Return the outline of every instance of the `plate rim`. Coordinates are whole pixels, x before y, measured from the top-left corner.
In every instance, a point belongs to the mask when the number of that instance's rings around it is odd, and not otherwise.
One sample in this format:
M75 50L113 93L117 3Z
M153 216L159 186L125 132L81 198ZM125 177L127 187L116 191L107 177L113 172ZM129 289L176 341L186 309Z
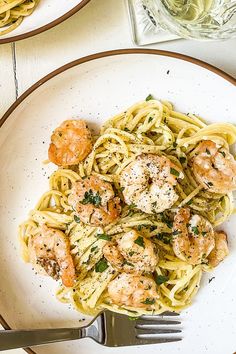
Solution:
M49 23L38 28L20 35L17 35L6 38L2 38L2 40L0 36L0 45L3 44L10 43L25 39L36 35L48 30L48 29L52 28L61 23L73 15L85 6L90 0L82 0L79 4L74 7L63 15Z
M236 78L235 78L224 71L218 68L213 65L199 59L176 52L155 49L137 48L130 48L126 49L122 49L105 51L85 56L70 62L56 69L45 76L31 86L24 92L19 97L9 108L4 114L0 120L0 129L6 121L14 111L31 93L51 79L62 73L67 70L84 63L94 60L118 55L135 54L147 54L155 55L164 56L181 60L197 65L206 69L214 73L230 83L236 87ZM6 331L11 328L0 313L0 323ZM32 354L38 354L30 348L23 348L27 353ZM84 5L89 1L91 0L85 0Z
M147 54L163 56L169 57L185 61L204 68L207 70L212 72L221 77L230 83L236 86L236 78L235 78L221 69L218 68L213 65L199 59L183 54L176 52L169 51L156 49L138 48L127 48L125 49L118 49L100 52L85 56L72 61L65 64L54 70L36 82L20 95L3 115L0 119L0 128L4 123L12 112L16 109L21 102L25 99L34 91L39 87L51 79L67 70L72 68L78 65L94 60L112 56L128 54ZM86 2L91 1L89 0L85 0Z

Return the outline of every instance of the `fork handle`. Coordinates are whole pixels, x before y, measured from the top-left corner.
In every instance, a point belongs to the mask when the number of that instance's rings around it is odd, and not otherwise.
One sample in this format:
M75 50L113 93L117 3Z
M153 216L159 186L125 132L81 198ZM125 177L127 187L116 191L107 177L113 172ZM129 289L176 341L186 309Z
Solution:
M30 346L34 346L56 342L79 339L80 338L84 338L86 335L86 329L82 327L83 328L69 328L47 329L25 330L0 330L0 350L4 350L20 348L24 348Z

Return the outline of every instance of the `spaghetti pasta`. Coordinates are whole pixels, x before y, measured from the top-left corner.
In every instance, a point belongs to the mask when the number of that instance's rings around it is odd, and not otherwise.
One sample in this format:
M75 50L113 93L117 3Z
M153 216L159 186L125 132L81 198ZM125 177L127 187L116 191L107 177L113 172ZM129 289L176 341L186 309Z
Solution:
M31 15L32 13L35 9L39 2L39 0L0 0L0 28L4 29L0 31L0 35L4 35L12 31L18 27L22 22L24 18L25 17Z
M51 175L49 182L49 191L43 195L34 210L30 212L29 220L20 225L19 231L20 241L22 245L24 261L30 261L27 252L29 238L36 233L41 224L63 230L70 240L71 252L76 270L76 284L70 289L62 285L57 292L57 297L60 301L73 304L75 308L81 312L93 315L105 308L132 316L139 316L143 314L158 314L167 310L172 311L180 311L188 306L199 289L201 278L204 271L210 271L210 267L206 262L201 264L193 265L176 257L172 247L172 215L176 208L188 205L190 209L210 221L213 226L219 225L230 217L234 210L234 205L232 193L223 194L211 193L206 190L197 182L193 174L189 163L197 144L203 140L211 140L229 150L231 144L236 141L236 128L230 124L216 124L208 125L200 118L196 116L183 114L175 111L170 103L151 99L136 104L110 119L104 124L91 152L84 161L75 166L68 168L60 168ZM160 214L147 214L132 206L128 206L123 202L120 218L106 226L96 226L86 225L79 220L74 210L68 202L68 198L73 184L86 176L94 175L113 184L117 195L124 201L120 181L120 176L123 170L141 154L150 154L164 155L183 170L184 177L178 181L176 188L179 198L170 209ZM159 295L151 309L122 306L113 303L107 290L109 284L120 272L107 263L100 272L97 265L103 260L103 247L108 240L115 240L132 229L137 230L145 237L152 240L158 250L159 261L155 270Z

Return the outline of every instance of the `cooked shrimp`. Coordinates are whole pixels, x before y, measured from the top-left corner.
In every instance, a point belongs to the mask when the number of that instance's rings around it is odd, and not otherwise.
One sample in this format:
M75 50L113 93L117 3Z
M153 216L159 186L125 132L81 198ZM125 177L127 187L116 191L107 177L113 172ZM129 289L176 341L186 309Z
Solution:
M115 268L119 270L123 270L122 269L126 272L129 272L130 268L125 261L124 257L123 257L118 248L118 246L116 242L110 241L106 243L103 248L103 254L104 256L111 265Z
M208 257L209 263L210 266L215 267L229 254L229 252L227 240L227 236L225 232L221 231L217 232L215 232L215 246L214 248L211 252Z
M63 284L67 287L72 287L74 283L75 277L75 269L72 257L70 253L70 245L69 240L63 232L59 230L47 227L48 226L43 225L39 233L31 237L29 241L29 247L30 263L41 266L45 271L48 275L57 280L61 278Z
M59 127L55 129L51 137L51 143L48 152L49 160L59 166L64 167L77 164L85 159L92 149L92 140L91 133L86 124L84 120L65 120Z
M142 236L135 230L130 230L132 231L126 233L117 241L117 245L109 241L103 248L103 253L105 257L113 266L119 270L129 273L141 274L144 273L152 272L154 271L158 261L158 257L155 251L154 244L148 239Z
M192 160L192 166L194 174L198 182L206 189L211 192L218 193L227 193L231 191L236 189L236 162L233 156L225 149L217 146L215 142L207 140L200 143L195 150L195 154Z
M176 214L174 219L173 228L173 249L177 257L187 262L192 265L199 264L207 258L215 246L215 238L213 228L210 222L201 216L195 214L191 216L189 208L181 208Z
M148 214L159 213L171 207L178 199L178 195L173 187L177 184L177 178L183 178L183 174L178 166L174 165L167 157L150 154L143 154L139 156L124 169L121 175L120 182L121 186L124 188L123 193L125 201L128 205L133 204L139 209Z
M72 206L76 213L84 223L89 224L96 226L101 225L107 225L112 222L116 220L119 216L121 209L120 203L120 199L115 196L113 189L110 183L106 182L95 176L90 176L80 180L76 182L72 188L71 193L68 199L69 204Z
M121 306L123 305L138 308L146 308L150 309L154 307L156 301L159 297L156 284L153 279L146 276L139 276L131 274L121 273L108 285L108 293L113 303Z

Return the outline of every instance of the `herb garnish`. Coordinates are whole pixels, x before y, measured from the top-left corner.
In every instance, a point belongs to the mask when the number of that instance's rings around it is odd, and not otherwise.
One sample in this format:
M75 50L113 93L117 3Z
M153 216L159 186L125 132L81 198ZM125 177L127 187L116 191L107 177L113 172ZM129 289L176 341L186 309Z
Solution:
M140 246L141 247L145 248L144 241L142 236L138 236L138 238L133 242L136 244Z
M195 235L199 235L199 231L197 227L195 225L194 227L193 225L192 230Z
M145 100L148 101L153 99L153 97L150 93L146 98Z
M159 214L161 215L161 218L164 223L170 228L174 227L173 226L173 222L168 219L167 218L163 213Z
M128 209L132 209L136 208L136 205L133 203L131 203L128 207L130 208Z
M106 262L105 258L100 259L96 264L95 267L95 272L97 272L101 273L107 269L108 267L107 260Z
M208 282L209 283L211 283L212 280L216 278L214 277L213 277L209 279Z
M167 233L160 233L156 235L156 238L166 244L170 244L172 240L172 235Z
M81 202L81 204L92 204L96 206L100 206L101 204L101 198L98 191L96 194L93 194L93 191L90 189L87 193L87 190L84 195L84 199Z
M76 215L74 215L74 220L76 223L80 223L80 217Z
M209 156L210 155L210 151L207 149L206 148L206 152Z
M109 241L111 240L111 236L104 233L102 234L98 234L95 236L99 239L101 239Z
M91 248L91 252L94 252L98 247L99 246L95 246Z
M182 155L179 159L181 164L186 162L186 158L183 156Z
M160 285L164 283L170 279L166 276L162 275L157 275L155 279L155 280L158 286L159 285Z
M175 169L174 168L170 168L170 173L178 177L179 177L180 174L179 171L178 171Z
M144 304L151 305L155 303L155 299L147 298L146 297L145 301L141 302Z
M134 267L134 265L126 260L124 260L123 265L127 265L133 267Z
M153 117L149 117L148 122L149 124L153 119Z
M224 151L220 151L220 152L223 156L224 158L226 155Z

